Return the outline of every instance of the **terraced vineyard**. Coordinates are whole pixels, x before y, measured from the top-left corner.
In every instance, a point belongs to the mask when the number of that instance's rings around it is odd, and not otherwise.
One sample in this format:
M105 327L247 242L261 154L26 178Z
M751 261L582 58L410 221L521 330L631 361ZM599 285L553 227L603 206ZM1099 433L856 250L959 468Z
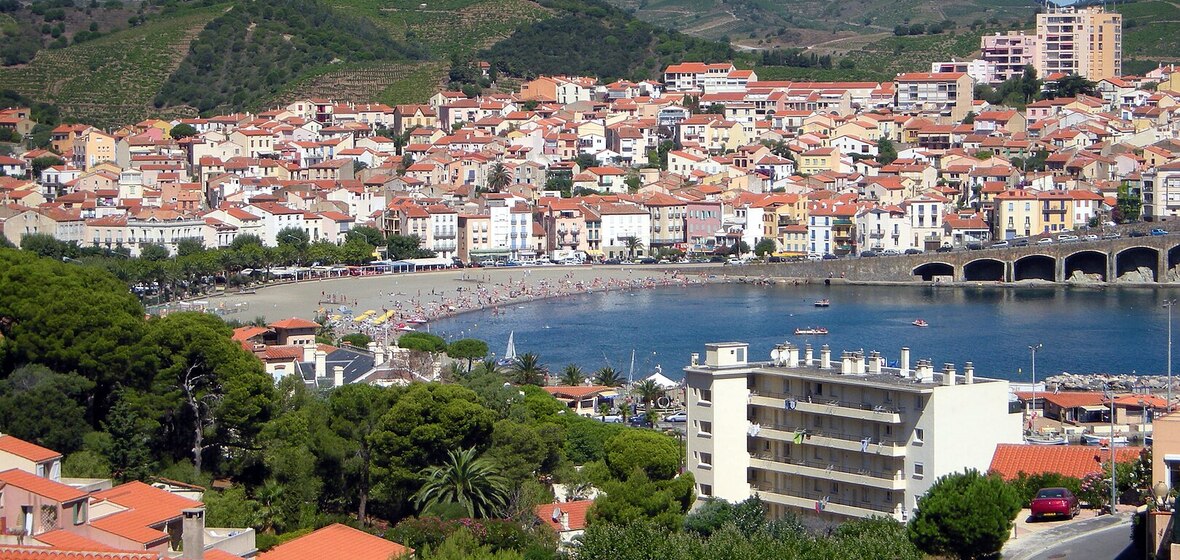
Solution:
M288 103L297 99L330 94L334 100L362 102L380 102L390 104L421 103L426 101L433 91L439 89L447 74L447 63L435 61L423 62L386 62L332 69L290 84L289 88L277 97L271 104Z
M46 50L39 52L32 62L24 66L0 68L0 89L11 89L38 100L61 105L63 118L85 119L89 123L104 126L118 125L141 120L150 115L161 115L151 105L152 98L177 66L195 35L224 8L212 7L191 11L103 37L97 40L58 50ZM196 114L186 107L172 109L171 114Z
M446 59L452 54L467 55L491 45L507 36L520 25L549 17L549 11L529 0L428 0L424 3L417 0L394 0L388 3L371 0L329 0L332 5L346 12L369 17L376 23L392 31L395 37L404 37L409 41L422 41L436 59Z
M1177 28L1180 24L1180 7L1169 1L1154 0L1117 5L1115 9L1124 15L1124 58L1129 59L1149 60L1167 62L1180 62L1180 36L1177 32Z

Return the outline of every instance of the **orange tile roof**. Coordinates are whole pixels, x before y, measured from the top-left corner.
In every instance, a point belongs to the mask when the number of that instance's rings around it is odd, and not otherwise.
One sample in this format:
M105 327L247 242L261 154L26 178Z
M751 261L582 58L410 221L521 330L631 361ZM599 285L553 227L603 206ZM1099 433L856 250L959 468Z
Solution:
M57 458L61 458L63 454L23 440L10 435L0 435L0 452L7 452L30 461L37 463Z
M269 332L269 329L264 327L250 326L245 326L234 329L232 337L233 340L241 342Z
M559 516L561 513L568 514L568 526L570 531L583 530L586 525L586 516L588 511L593 504L593 500L580 500L568 502L538 505L535 509L536 516L558 533L564 530ZM555 515L555 509L560 513Z
M114 551L117 550L104 544L87 538L81 535L69 532L63 529L59 529L35 536L36 540L50 547L61 550L84 551Z
M269 326L273 328L286 329L317 328L321 326L317 323L304 319L292 317L292 318L281 320L270 324Z
M181 517L183 509L201 507L200 502L182 497L140 482L135 481L93 494L92 500L105 500L129 509L90 521L92 527L139 543L148 544L168 538L168 534L150 527Z
M7 560L159 560L160 554L152 552L110 551L85 551L59 550L39 547L19 546L10 546L0 545L0 558Z
M1035 474L1051 472L1077 478L1096 472L1100 472L1103 460L1109 460L1110 451L1091 446L1069 445L1064 446L1017 444L998 444L988 471L997 473L1007 480L1013 479L1021 472L1028 474ZM1138 458L1141 448L1116 447L1116 460L1120 462L1130 462Z
M86 494L70 486L41 477L19 469L10 469L0 473L0 484L14 486L61 503L65 503L79 500L85 498Z
M402 545L341 524L333 524L280 545L260 555L258 560L319 560L325 558L347 558L351 560L385 560L413 553L413 550Z

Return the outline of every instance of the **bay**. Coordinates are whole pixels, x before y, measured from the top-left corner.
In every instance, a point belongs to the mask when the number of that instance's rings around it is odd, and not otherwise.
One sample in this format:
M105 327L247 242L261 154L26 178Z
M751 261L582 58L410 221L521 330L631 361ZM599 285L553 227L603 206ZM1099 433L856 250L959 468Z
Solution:
M635 378L648 375L659 365L669 378L679 379L693 352L703 353L706 342L735 341L749 342L751 360L767 360L774 345L787 340L815 345L830 344L834 357L844 350L880 351L889 360L897 360L902 346L912 348L912 361L930 357L938 370L944 362L953 362L961 372L963 362L973 361L977 375L1019 381L1031 379L1029 345L1043 344L1036 357L1038 379L1061 372L1164 374L1166 369L1168 311L1159 304L1180 290L1043 288L859 286L713 284L575 295L468 313L432 322L429 329L449 339L471 337L487 340L493 352L502 355L511 332L518 353L535 352L554 373L571 362L590 372L607 364L627 374L634 350ZM795 327L827 327L829 336L793 336ZM815 308L812 302L824 298L831 300L830 308ZM921 329L910 324L918 317L930 325Z

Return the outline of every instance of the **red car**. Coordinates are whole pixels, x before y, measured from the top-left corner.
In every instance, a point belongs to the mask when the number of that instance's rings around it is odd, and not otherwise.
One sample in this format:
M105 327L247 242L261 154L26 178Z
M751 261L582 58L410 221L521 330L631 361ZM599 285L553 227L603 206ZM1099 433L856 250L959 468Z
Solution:
M1039 490L1030 505L1031 512L1033 519L1039 519L1047 517L1063 517L1070 520L1079 513L1080 507L1079 500L1066 488L1045 488Z

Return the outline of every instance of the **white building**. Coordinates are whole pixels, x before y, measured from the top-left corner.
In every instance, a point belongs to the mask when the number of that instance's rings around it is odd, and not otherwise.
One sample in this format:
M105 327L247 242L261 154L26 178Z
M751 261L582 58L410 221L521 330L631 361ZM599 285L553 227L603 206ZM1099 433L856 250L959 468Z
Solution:
M649 249L651 241L651 234L650 214L643 206L624 204L603 204L598 208L601 218L601 235L602 249L608 258L622 258L632 256L627 241L629 237L634 237L638 241L634 256L645 255Z
M888 249L900 251L915 247L910 243L911 239L910 219L906 215L904 210L894 205L879 205L862 209L856 216L857 247L860 252L867 250L880 251Z
M1021 414L1009 412L1008 382L975 377L972 363L966 363L960 376L951 363L936 374L930 360L919 360L911 370L909 348L902 348L898 368L886 368L880 353L846 352L834 359L825 344L816 355L810 345L802 350L788 342L775 348L770 362L751 362L746 342L708 343L703 363L694 353L691 366L685 368L688 406L686 461L695 478L698 495L739 502L757 493L768 505L771 518L792 512L833 520L879 516L907 520L920 498L940 476L970 468L987 470L997 444L1021 441Z

